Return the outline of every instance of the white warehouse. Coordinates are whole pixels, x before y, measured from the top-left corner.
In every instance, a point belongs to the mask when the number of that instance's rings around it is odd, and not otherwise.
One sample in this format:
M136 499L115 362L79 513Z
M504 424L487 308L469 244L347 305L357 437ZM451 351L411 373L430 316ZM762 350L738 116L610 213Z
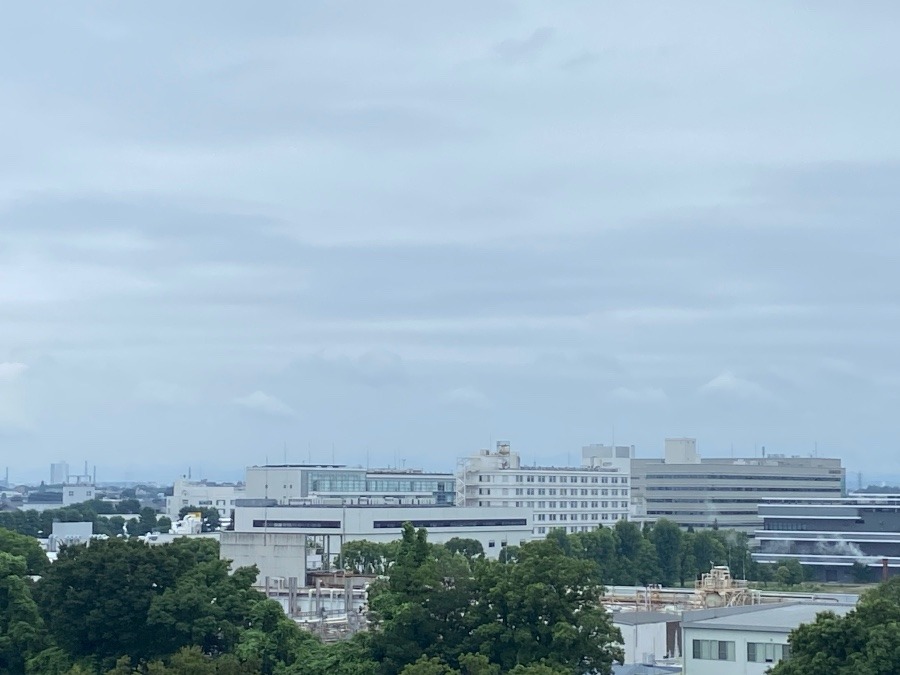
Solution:
M235 511L234 531L222 531L220 542L221 558L232 560L234 568L256 564L260 570L258 584L262 585L266 577L297 578L302 586L307 570L307 561L315 549L320 551L325 568L339 554L344 543L359 540L388 542L400 539L404 522L411 522L415 528L427 528L430 543L444 543L455 537L479 540L487 557L497 558L504 547L522 544L532 538L531 513L524 508L474 508L443 506L368 505L351 504L299 506L279 505L273 500L246 500L239 503Z

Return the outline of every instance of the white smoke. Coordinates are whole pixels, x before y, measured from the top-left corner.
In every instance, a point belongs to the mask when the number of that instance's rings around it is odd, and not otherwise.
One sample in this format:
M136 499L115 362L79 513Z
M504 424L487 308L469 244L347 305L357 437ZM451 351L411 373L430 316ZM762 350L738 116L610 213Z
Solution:
M854 558L853 560L867 564L880 560L877 556L870 556L865 554L857 544L839 538L835 540L831 540L817 539L815 547L815 553L825 555L835 555Z

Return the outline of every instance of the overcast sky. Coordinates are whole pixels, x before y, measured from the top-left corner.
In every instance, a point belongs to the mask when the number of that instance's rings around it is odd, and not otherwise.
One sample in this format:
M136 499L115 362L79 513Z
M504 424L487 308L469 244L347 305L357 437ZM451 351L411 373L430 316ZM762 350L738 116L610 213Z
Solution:
M14 479L46 478L50 460L98 464L98 478L173 478L188 468L213 478L238 477L247 463L307 460L454 468L456 458L505 438L530 462L563 462L591 442L635 444L639 456L660 456L665 436L694 436L705 456L778 452L842 456L848 469L870 475L896 472L900 399L900 10L895 3L797 2L764 3L414 2L385 3L16 3L5 6L0 28L0 452Z

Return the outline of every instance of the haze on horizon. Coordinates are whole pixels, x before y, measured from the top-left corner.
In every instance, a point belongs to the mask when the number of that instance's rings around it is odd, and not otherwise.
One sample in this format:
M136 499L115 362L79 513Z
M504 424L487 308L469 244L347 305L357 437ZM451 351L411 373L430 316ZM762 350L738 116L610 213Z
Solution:
M900 8L894 3L510 3L166 3L9 5L0 26L0 135L0 449L13 477L42 478L52 460L97 463L99 478L173 478L191 465L214 478L269 459L336 461L452 469L456 458L506 437L527 461L561 462L592 441L636 444L639 456L659 456L666 436L695 436L704 455L750 455L763 444L771 452L841 456L850 471L891 472L898 442L900 290L900 124Z

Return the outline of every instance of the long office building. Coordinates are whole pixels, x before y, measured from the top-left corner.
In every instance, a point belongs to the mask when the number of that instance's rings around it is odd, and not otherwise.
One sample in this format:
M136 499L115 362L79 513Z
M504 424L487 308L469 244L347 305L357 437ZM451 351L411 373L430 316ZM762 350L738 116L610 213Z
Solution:
M647 516L652 519L666 518L684 527L703 528L731 528L752 534L758 527L757 505L771 500L817 498L841 498L845 489L845 471L838 459L772 455L756 458L701 458L697 451L695 438L666 439L664 459L633 459L632 464L632 491L635 501L645 505Z
M496 558L506 546L518 546L532 538L531 516L524 509L478 508L426 505L351 504L306 506L281 505L272 500L239 500L233 531L222 531L220 541L221 558L233 560L233 567L255 564L260 568L260 582L265 576L303 579L310 568L328 569L335 561L345 543L360 540L384 543L400 539L404 522L410 522L415 528L427 528L429 542L444 543L454 538L474 539L480 542L487 557Z
M584 450L583 467L524 466L518 453L512 451L508 442L499 441L495 451L485 450L460 461L457 473L457 505L470 507L511 508L525 509L533 515L533 535L542 539L550 529L561 528L569 532L588 531L605 525L612 526L616 521L628 519L630 506L630 448L606 448L601 451L601 446L589 446Z
M363 504L367 503L437 505L453 505L455 497L455 476L451 473L429 472L418 469L389 468L383 469L368 469L337 464L327 465L284 465L249 466L246 471L246 499L272 499L281 505L296 505L334 502Z
M867 582L879 580L884 576L900 573L900 498L896 495L867 495L840 499L781 500L760 504L758 529L755 534L759 549L752 555L757 562L774 564L796 558L815 579L820 581Z

